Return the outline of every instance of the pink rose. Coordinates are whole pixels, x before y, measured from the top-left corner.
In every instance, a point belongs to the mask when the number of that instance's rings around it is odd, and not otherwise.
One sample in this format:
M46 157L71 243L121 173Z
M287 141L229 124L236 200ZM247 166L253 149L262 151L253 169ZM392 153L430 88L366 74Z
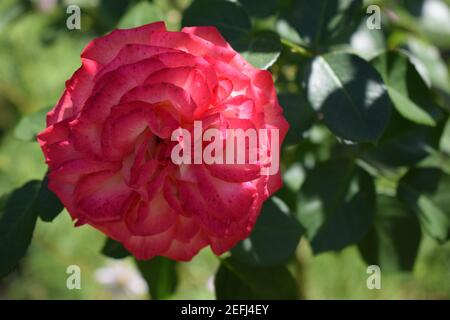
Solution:
M210 245L215 254L223 253L248 236L254 225L264 201L281 186L280 172L274 175L261 175L260 167L268 164L175 164L171 159L171 151L177 142L171 140L172 133L180 127L192 132L194 121L202 121L203 129L212 128L225 129L278 128L280 146L288 128L277 99L270 72L255 69L233 50L214 27L188 27L179 32L168 32L161 21L133 29L118 30L90 42L81 54L82 65L67 82L65 91L57 104L47 117L47 128L37 136L49 167L49 188L58 195L77 225L89 224L121 243L138 259L148 259L159 255L182 261L190 260L203 247Z

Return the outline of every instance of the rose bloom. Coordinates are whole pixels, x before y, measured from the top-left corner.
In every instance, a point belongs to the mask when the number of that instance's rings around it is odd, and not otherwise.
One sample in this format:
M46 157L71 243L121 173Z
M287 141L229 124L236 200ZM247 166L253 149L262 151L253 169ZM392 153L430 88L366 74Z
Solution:
M149 259L155 256L163 256L182 261L188 261L206 246L210 245L214 253L219 255L229 250L239 241L248 237L260 213L263 202L281 186L280 172L275 175L262 175L260 171L262 164L187 164L175 165L171 160L171 151L177 142L171 141L171 133L178 128L193 130L193 121L202 121L204 131L209 128L230 129L279 129L280 146L288 128L277 99L271 73L253 67L234 51L214 27L187 27L178 32L169 32L162 21L131 29L118 30L90 42L81 54L82 65L67 82L65 91L56 106L47 114L47 128L37 136L49 167L49 188L60 198L77 225L89 224L121 243L138 259Z

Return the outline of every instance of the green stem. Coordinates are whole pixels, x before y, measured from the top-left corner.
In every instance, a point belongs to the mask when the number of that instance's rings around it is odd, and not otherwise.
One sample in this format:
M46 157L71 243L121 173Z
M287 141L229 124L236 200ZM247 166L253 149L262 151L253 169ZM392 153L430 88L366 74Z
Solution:
M289 48L293 52L306 57L310 57L313 56L313 53L312 53L305 48L298 45L291 41L284 38L281 38L281 43L285 46Z

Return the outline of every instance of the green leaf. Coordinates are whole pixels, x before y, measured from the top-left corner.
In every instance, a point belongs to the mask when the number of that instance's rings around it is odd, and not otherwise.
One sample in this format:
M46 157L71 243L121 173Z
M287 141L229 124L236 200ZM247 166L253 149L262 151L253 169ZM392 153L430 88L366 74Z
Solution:
M408 48L411 52L417 59L420 64L426 72L434 87L441 89L445 92L450 93L450 77L448 69L445 62L442 58L438 49L434 46L422 40L413 37L409 37L407 44Z
M280 266L261 268L251 267L238 261L233 258L223 260L217 273L215 279L215 287L217 299L227 300L236 299L242 300L249 299L297 299L298 295L296 281L285 266Z
M284 143L291 144L295 144L299 142L302 138L303 133L308 130L312 127L316 119L315 113L314 112L309 104L303 94L299 93L300 94L283 94L279 95L279 102L283 109L284 117L289 121L290 127L285 139Z
M130 1L114 0L100 0L100 3L98 7L98 12L97 17L102 23L105 31L109 31L117 26L117 24L120 20L122 16L127 10L130 4Z
M239 52L240 52L243 57L256 68L265 69L269 68L274 63L275 63L279 56L281 51L281 45L279 36L275 33L271 32L261 32L259 33L253 34L241 39L235 44L234 49Z
M17 139L25 141L36 141L37 134L46 128L46 115L50 109L49 108L45 108L26 116L22 118L16 127L14 131L14 135Z
M11 194L4 194L0 196L0 222L1 220L5 210L6 204L10 195Z
M219 0L194 0L191 5L187 8L183 16L183 26L216 26L221 33L236 51L240 52L244 58L257 68L266 69L272 65L280 55L281 49L281 44L278 34L268 31L251 33L251 22L249 17L246 12L239 3L235 2Z
M384 35L383 30L379 29L371 29L367 28L367 20L363 19L355 33L352 36L350 41L352 49L354 52L366 60L371 60L381 51L385 50L386 46L386 41Z
M294 254L297 246L304 231L298 222L290 213L288 208L280 199L272 197L264 203L260 216L249 238L240 242L236 247L232 249L232 255L241 261L254 266L270 266L287 262Z
M418 216L423 227L426 232L438 241L443 242L449 239L450 225L450 176L437 168L413 168L400 180L397 191L398 195Z
M359 250L363 258L368 265L378 265L383 272L391 272L412 270L418 251L421 239L421 234L420 225L416 215L394 197L380 195L377 199L377 209L373 225L369 232L359 245Z
M445 154L450 154L450 117L445 123L443 131L441 137L440 136L439 147L438 145L439 150Z
M408 56L398 51L389 51L381 53L372 62L375 68L379 71L385 82L391 99L398 112L403 116L408 119L419 124L431 126L436 126L437 121L443 116L442 112L438 106L433 102L433 98L430 91L425 82L417 71L415 67L410 61Z
M147 2L138 2L130 8L120 20L118 24L118 28L124 28L122 29L137 27L146 24L159 21L164 20L164 16L160 8L154 4Z
M103 247L101 251L102 254L108 257L115 259L121 259L131 255L130 254L126 248L119 242L110 238L107 238Z
M50 222L54 220L58 214L63 211L64 207L59 199L52 191L48 189L48 180L47 175L43 181L42 181L40 189L35 202L35 209L38 214L43 221Z
M308 238L312 239L317 232L320 226L324 224L328 214L332 214L342 201L349 187L354 168L354 163L346 159L334 159L326 162L317 164L315 168L309 171L301 188L299 197L297 214L301 224L306 228Z
M239 0L239 1L243 6L245 8L249 15L260 18L263 18L271 16L276 14L277 12L277 0L266 0L262 1L258 0Z
M363 170L359 168L351 161L343 159L334 159L316 166L308 175L301 189L301 196L299 200L298 215L300 221L307 230L308 238L315 254L330 251L336 251L361 240L368 231L373 220L375 200L375 189L372 177Z
M288 181L284 180L284 184L282 188L276 192L275 196L283 201L286 205L289 208L290 212L296 212L298 194L298 190L295 191L288 187ZM295 175L292 180L296 179ZM289 173L285 173L285 175L289 175Z
M434 126L436 125L436 123L432 116L425 111L418 105L402 93L398 91L394 87L387 86L389 94L394 104L399 112L405 117L414 122L425 125Z
M216 26L222 34L233 46L244 38L249 36L251 27L251 22L249 17L243 8L238 3L234 2L219 0L194 0L184 13L182 24L184 26Z
M157 300L165 299L171 296L175 292L178 282L176 270L176 262L164 257L154 257L153 259L146 261L136 261L138 267L141 273L148 285L152 299Z
M37 214L34 208L34 203L40 187L40 181L30 181L21 187L13 191L7 201L0 222L0 278L5 276L13 270L24 255L31 241L32 236L37 218Z
M359 142L376 142L381 136L388 122L391 109L390 101L382 79L375 69L366 61L354 55L346 53L332 53L316 57L312 62L306 76L307 96L310 104L320 115L330 130L338 136L344 139Z
M441 136L445 123L441 120L435 128L431 127L412 123L400 115L395 108L391 114L391 118L383 136L375 147L370 149L365 152L365 157L380 164L392 167L407 166L414 165L428 156L433 148L438 148Z
M319 51L332 45L341 43L347 40L357 27L362 9L362 0L316 0L314 1L291 1L292 5L287 7L283 11L281 18L296 30L303 45Z

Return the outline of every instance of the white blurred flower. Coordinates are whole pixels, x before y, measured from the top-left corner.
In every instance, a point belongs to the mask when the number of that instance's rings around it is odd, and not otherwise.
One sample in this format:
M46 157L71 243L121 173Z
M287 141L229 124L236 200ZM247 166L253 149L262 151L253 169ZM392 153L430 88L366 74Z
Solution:
M214 293L215 291L215 285L214 280L215 282L214 276L211 276L207 281L206 286L208 290L209 291Z
M110 260L106 266L96 270L94 276L96 281L108 288L114 296L121 296L132 297L141 296L147 293L148 288L146 283L134 266L127 261L122 261Z

